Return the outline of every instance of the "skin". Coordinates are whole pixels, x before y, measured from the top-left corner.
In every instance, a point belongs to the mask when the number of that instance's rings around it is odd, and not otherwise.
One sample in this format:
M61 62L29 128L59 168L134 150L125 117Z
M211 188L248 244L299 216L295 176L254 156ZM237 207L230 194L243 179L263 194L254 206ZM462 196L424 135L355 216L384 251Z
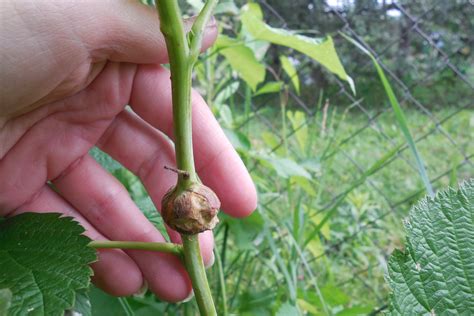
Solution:
M174 151L169 138L173 139L169 72L159 64L167 62L166 50L156 11L133 0L86 1L40 0L5 0L0 3L1 68L0 103L0 216L11 216L27 211L42 212L55 211L73 217L84 226L89 237L98 240L126 240L160 242L165 239L142 214L121 184L87 154L94 145L109 154L141 179L158 209L162 197L176 181L176 175L163 167L175 165ZM236 217L248 216L255 208L257 201L255 187L245 167L201 97L193 91L193 138L197 171L202 181L216 192L222 203L222 211ZM98 262L93 264L95 284L113 295L129 295L138 291L146 281L150 289L162 299L174 302L187 298L191 292L191 283L179 260L171 255L141 251L100 250ZM210 231L199 235L205 265L213 264L213 237ZM205 30L203 49L211 46L217 35L217 28L214 21ZM172 242L180 242L179 234L167 229ZM127 103L132 110L125 110Z

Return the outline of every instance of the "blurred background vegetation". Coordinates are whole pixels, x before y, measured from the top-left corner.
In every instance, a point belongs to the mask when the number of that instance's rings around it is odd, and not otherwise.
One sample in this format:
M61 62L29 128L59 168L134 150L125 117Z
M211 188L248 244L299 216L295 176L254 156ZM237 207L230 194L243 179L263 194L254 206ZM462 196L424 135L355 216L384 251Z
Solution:
M221 0L216 14L221 30L217 44L205 54L197 67L194 85L203 95L251 172L259 193L259 207L253 215L243 220L237 220L221 214L221 223L216 230L216 262L209 274L219 310L238 315L372 315L381 313L387 308L389 291L384 279L387 259L394 248L400 248L404 240L403 219L412 204L426 193L415 159L400 128L400 122L370 58L340 34L347 35L373 54L383 70L398 99L434 190L458 183L473 176L474 86L474 4L467 0L444 1L440 0L392 1L388 0L262 1ZM122 299L111 298L96 289L90 294L94 315L149 315L153 314L192 315L196 312L194 302L172 305L161 302L148 293ZM91 153L124 183L143 211L159 228L162 224L158 214L137 178L97 150ZM192 15L203 3L198 0L181 1L187 15Z

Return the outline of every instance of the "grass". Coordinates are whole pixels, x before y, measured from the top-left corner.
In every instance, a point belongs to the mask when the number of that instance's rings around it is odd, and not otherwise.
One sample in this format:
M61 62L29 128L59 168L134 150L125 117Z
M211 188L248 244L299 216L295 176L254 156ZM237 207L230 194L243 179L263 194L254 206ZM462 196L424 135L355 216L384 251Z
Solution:
M385 303L388 290L384 280L386 257L397 247L401 247L403 239L402 220L412 202L423 194L423 184L417 172L416 163L407 149L397 153L394 149L404 145L404 136L400 133L394 114L390 111L384 112L371 127L366 128L348 141L344 141L368 123L367 116L354 109L344 115L335 109L327 116L331 118L325 125L330 126L323 135L321 131L322 122L314 122L308 126L314 138L307 158L299 154L297 138L295 134L287 139L293 158L301 164L309 158L318 162L318 171L312 173L314 186L317 191L317 198L312 198L298 186L292 185L261 164L256 167L253 173L259 186L262 205L278 196L274 201L259 211L271 213L275 226L284 226L273 235L279 242L279 248L292 248L288 239L294 226L281 224L291 221L291 210L302 205L307 213L325 214L333 198L357 181L369 167L375 165L382 160L382 168L367 177L346 196L328 222L328 234L319 234L318 250L322 253L311 264L323 289L328 285L335 286L349 297L345 306L358 305L376 307ZM474 176L471 165L455 168L468 156L474 154L474 149L468 132L473 126L473 110L461 110L454 118L441 124L440 129L449 135L451 141L439 130L433 130L435 124L423 113L413 110L407 110L407 120L417 144L419 152L425 161L428 173L436 188L447 186L454 179L465 179ZM263 127L255 120L252 127L252 147L255 152L266 152L273 144L264 139L267 127ZM433 113L439 119L446 117L456 109L447 108ZM335 139L332 143L329 158L324 153L331 138ZM299 262L298 258L287 256L287 262ZM280 129L277 122L273 134ZM307 248L310 254L318 252ZM295 196L301 196L296 204ZM269 113L268 118L276 116ZM453 172L444 173L454 168ZM446 174L438 180L438 176Z
M336 108L328 108L326 116L318 113L314 118L292 112L288 117L287 153L279 147L272 151L283 140L276 137L281 134L277 110L263 111L246 125L243 132L248 132L248 147L239 145L239 151L251 170L259 192L260 200L259 207L255 214L245 220L236 220L224 215L215 233L218 264L209 273L217 305L239 315L270 315L278 312L289 313L293 307L317 315L357 312L364 314L385 306L389 289L384 280L387 259L393 249L402 247L404 236L402 221L412 203L424 194L424 186L417 172L416 163L408 149L404 147L404 136L400 133L393 113L389 110L379 115L371 126L361 130L368 122L367 116L355 108L346 111ZM423 113L410 109L406 110L407 121L435 189L474 176L471 165L460 165L466 156L474 155L474 149L469 132L474 127L473 111L464 109L439 126L443 130L433 130L435 123ZM147 216L160 227L160 221L138 180L126 171L115 166L114 174L124 182ZM165 311L172 316L183 308L192 309L192 303L175 306L157 302L149 293L141 297L127 299L132 307L146 302L148 309ZM432 112L440 120L459 110L452 108ZM262 123L266 120L271 123L270 127ZM450 141L442 132L449 134Z

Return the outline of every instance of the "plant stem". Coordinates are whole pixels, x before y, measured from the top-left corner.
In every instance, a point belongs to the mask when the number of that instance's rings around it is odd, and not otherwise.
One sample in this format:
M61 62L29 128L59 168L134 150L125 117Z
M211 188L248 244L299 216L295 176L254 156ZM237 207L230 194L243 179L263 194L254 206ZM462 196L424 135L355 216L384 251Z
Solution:
M89 243L90 247L98 249L114 248L139 250L156 251L173 254L177 256L181 257L183 253L183 246L178 244L168 243L146 242L122 241L93 241Z
M217 315L211 293L208 283L206 273L204 268L198 241L198 235L181 235L183 243L184 257L184 261L186 269L188 272L192 282L195 296L201 315Z
M227 301L227 297L225 283L225 278L223 268L222 260L220 256L219 252L216 248L214 252L216 261L219 276L219 280L220 290L222 301L222 314L223 316L227 316L228 314Z
M192 65L189 60L189 47L178 3L176 0L157 1L157 7L160 18L160 28L165 38L169 57L171 74L172 94L173 110L174 138L177 168L186 172L188 176L178 175L178 189L184 190L193 182L197 180L194 164L192 141L191 106L190 100L192 73Z
M177 0L163 0L156 3L157 8L160 19L160 28L166 41L170 64L172 91L174 136L177 168L185 172L178 175L178 181L176 187L178 191L184 191L194 183L199 181L195 171L192 140L191 95L192 70L200 52L204 29L218 0L208 0L196 19L189 35L185 33L180 10ZM196 299L201 315L217 315L208 282L202 259L197 235L189 235L181 234L184 259L186 269L191 279Z

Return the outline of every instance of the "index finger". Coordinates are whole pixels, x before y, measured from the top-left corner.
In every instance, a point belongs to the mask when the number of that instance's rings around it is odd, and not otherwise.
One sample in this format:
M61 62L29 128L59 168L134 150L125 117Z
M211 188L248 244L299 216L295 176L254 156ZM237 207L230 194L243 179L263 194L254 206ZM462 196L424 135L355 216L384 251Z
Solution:
M196 169L202 181L216 192L221 201L223 211L234 217L243 217L248 215L256 208L257 196L254 184L244 164L227 138L205 102L198 93L192 92L192 112L193 144ZM160 65L144 65L139 67L136 75L130 100L130 105L137 114L150 124L160 130L173 139L172 101L169 71Z

